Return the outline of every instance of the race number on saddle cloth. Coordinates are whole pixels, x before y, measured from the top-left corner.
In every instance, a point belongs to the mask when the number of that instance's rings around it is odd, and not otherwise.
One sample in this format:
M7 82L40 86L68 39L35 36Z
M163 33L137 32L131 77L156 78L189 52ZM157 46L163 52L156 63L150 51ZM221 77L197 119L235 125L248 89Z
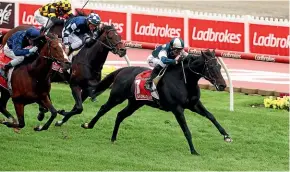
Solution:
M187 56L189 54L188 53L184 51L184 41L180 38L173 38L169 43L156 47L156 49L148 56L147 61L149 65L149 66L153 67L152 73L151 74L148 80L146 81L145 88L150 91L154 91L152 88L152 82L155 77L158 76L159 72L168 65L173 64L178 64L182 58ZM176 59L179 55L179 59L177 61Z
M92 13L86 17L84 16L79 16L75 17L66 23L66 25L62 31L63 43L65 46L65 52L66 52L68 56L74 51L80 48L84 43L89 44L94 41L99 37L100 29L101 19L98 14Z
M6 64L0 69L0 73L7 81L7 76L6 76L9 69L18 65L24 61L24 59L34 54L38 49L39 48L35 46L28 48L26 47L32 46L33 40L34 39L40 36L40 30L34 27L31 27L26 30L24 30L18 31L11 35L11 36L7 41L6 45L4 47L4 54L11 59L13 60Z
M60 0L62 1L52 2L54 3L49 3L43 6L35 11L34 16L35 20L41 24L42 26L41 31L46 30L48 31L53 25L58 24L64 24L64 19L60 19L66 17L70 18L74 17L71 6L71 3L67 0Z
M135 99L138 100L144 100L153 101L153 96L155 99L159 99L159 96L156 90L152 92L144 88L145 84L145 83L148 78L149 78L152 71L150 69L139 74L135 77ZM153 86L155 90L156 88L153 82Z

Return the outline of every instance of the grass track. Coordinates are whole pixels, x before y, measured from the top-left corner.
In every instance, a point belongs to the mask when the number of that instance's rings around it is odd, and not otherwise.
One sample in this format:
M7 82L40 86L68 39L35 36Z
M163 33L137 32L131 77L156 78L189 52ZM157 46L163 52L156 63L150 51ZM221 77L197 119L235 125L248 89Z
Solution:
M250 108L250 103L263 103L263 96L248 96L240 94L235 94L235 112L229 112L229 95L225 92L215 92L203 89L201 99L204 104L215 116L220 123L232 137L234 141L230 143L224 142L222 137L212 123L203 117L187 110L185 112L189 128L192 133L194 146L201 156L194 156L190 154L187 142L179 126L172 113L168 113L148 107L143 107L128 118L121 124L116 144L111 144L110 139L117 113L125 106L125 102L109 112L100 119L93 130L85 130L80 127L82 123L87 122L93 117L100 107L108 99L109 91L105 92L99 99L99 103L93 103L87 100L84 104L84 110L81 115L72 117L66 124L59 128L52 125L48 131L38 132L33 131L33 127L44 122L38 122L36 117L38 108L36 104L27 106L25 111L26 119L26 127L17 135L13 130L1 125L0 130L1 143L0 148L0 170L139 170L167 170L185 170L189 171L200 170L235 170L244 171L248 170L279 171L289 171L288 157L289 153L288 140L289 130L288 126L289 116L287 111L259 108ZM57 109L71 110L73 104L73 100L68 86L61 84L53 84L51 95L54 105ZM10 101L8 109L15 115L14 108ZM61 120L61 115L56 118ZM48 119L49 113L44 120Z

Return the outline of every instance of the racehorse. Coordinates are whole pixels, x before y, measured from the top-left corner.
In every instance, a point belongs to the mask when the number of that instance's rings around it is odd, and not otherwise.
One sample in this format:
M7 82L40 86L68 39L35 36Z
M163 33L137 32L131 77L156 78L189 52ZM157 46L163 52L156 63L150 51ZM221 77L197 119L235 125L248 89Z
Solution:
M96 87L94 93L97 96L101 94L112 84L111 89L110 96L106 103L102 106L95 116L89 123L85 123L80 126L86 129L92 129L98 120L106 113L119 104L128 99L128 103L126 107L118 113L111 139L112 142L116 141L119 127L121 122L127 117L133 114L137 110L143 106L146 105L166 111L171 111L174 115L180 126L188 142L191 154L199 155L193 146L191 133L187 125L184 115L184 109L188 109L201 115L209 119L216 127L223 136L226 142L230 142L232 141L230 137L223 127L218 123L213 114L208 111L203 105L200 100L200 89L198 85L199 78L203 77L215 86L218 91L222 91L227 87L220 70L221 68L215 57L215 53L208 50L197 56L189 55L183 58L183 62L176 65L169 65L166 69L158 83L156 83L157 87L157 95L160 97L152 98L151 93L144 88L145 78L150 77L151 69L144 67L127 67L121 68L107 75ZM143 92L143 95L139 97L137 95Z
M124 43L122 43L120 34L116 30L113 25L104 25L101 31L100 36L92 45L88 46L85 45L79 52L78 54L73 57L72 63L70 80L69 82L75 102L74 106L70 112L66 112L63 110L59 111L60 114L65 115L63 119L55 124L56 126L60 126L68 120L71 116L82 113L83 109L82 103L86 100L87 97L91 95L92 90L96 84L100 81L101 76L100 71L101 71L106 60L110 50L114 54L119 55L120 58L126 55L126 51Z
M57 36L49 33L48 35L43 35L35 39L33 44L39 48L38 53L34 55L36 57L27 57L23 63L15 67L11 76L11 80L12 96L8 88L0 87L1 94L0 105L0 111L8 118L15 122L4 121L1 123L4 124L8 127L16 128L18 130L25 126L24 115L24 106L33 103L37 103L49 109L51 113L51 118L45 123L44 127L38 126L33 129L36 131L47 130L54 119L57 115L57 110L53 106L49 98L49 94L51 87L50 77L50 73L52 69L53 62L59 63L64 66L67 61L64 57L62 52L62 48L59 46ZM8 112L6 108L7 102L11 96L19 123L16 123L12 115ZM3 78L1 78L3 82Z
M51 74L52 75L51 80L53 82L67 82L67 81L69 78L69 76L66 71L64 71L58 68L58 65L56 68L52 68L54 69ZM9 30L7 33L3 34L2 35L0 38L1 45L0 47L4 47L6 43L10 36L16 32L21 30L25 30L34 25L21 25ZM49 33L53 33L57 35L60 40L62 37L62 31L64 27L65 23L63 24L55 24L49 28ZM86 16L86 15L83 11L77 10L76 11L76 15L74 16ZM73 18L71 18L66 21L67 22ZM67 58L65 54L64 52L65 57Z

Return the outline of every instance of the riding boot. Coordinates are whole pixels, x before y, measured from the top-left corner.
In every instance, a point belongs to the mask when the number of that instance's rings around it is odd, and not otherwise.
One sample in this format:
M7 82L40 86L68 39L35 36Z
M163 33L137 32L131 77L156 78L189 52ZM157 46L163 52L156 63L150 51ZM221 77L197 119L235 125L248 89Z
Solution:
M6 64L5 67L4 65L2 69L0 69L0 73L7 81L7 73L10 68L13 67L11 63Z
M145 85L145 89L149 90L149 91L153 92L155 90L152 90L152 83L154 78L158 76L159 73L163 67L159 65L157 65L152 71L149 79L147 79Z

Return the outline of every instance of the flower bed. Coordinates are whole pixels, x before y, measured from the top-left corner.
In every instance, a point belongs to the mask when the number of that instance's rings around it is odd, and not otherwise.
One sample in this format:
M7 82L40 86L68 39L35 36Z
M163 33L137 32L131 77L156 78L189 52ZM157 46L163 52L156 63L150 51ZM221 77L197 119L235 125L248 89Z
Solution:
M271 96L269 97L264 99L264 106L267 108L280 109L284 109L289 111L290 106L289 104L290 100L290 96L276 97Z

